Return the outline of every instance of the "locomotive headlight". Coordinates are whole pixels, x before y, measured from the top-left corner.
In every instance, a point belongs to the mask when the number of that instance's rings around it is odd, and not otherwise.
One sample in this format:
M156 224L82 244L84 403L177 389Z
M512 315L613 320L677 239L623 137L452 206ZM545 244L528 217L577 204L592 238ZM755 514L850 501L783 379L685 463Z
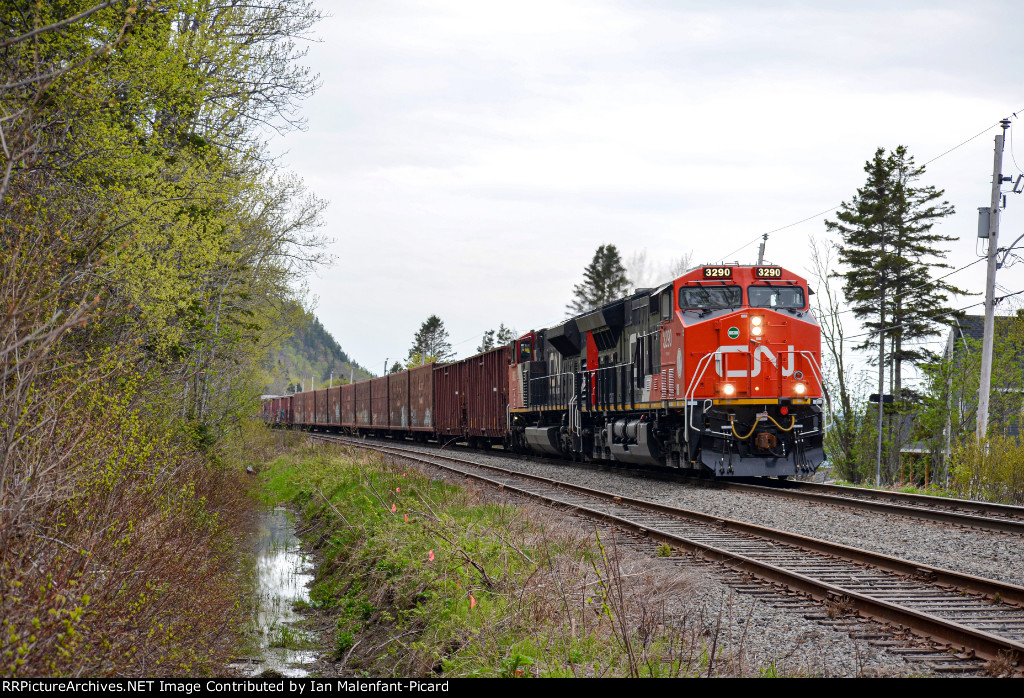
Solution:
M752 336L762 336L763 328L759 326L752 326L750 330Z
M751 325L755 327L760 327L763 322L763 318L760 316L753 316L751 319Z
M752 316L750 322L750 332L752 336L758 337L763 334L763 317L759 316Z
M722 390L725 395L733 395L735 391L735 387L731 384L727 383L722 385Z
M800 395L804 394L806 389L805 385L799 382L794 385L794 389L797 394Z

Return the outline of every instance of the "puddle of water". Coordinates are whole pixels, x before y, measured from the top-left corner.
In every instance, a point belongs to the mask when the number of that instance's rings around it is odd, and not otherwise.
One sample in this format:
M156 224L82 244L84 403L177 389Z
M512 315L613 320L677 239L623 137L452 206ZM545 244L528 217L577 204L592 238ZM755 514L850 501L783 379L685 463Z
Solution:
M249 675L255 675L267 671L275 671L285 676L302 677L309 675L305 667L316 660L315 637L294 625L304 617L292 609L295 601L309 601L308 585L312 580L313 565L305 557L299 548L300 542L296 536L294 524L288 511L282 507L261 515L257 540L256 563L258 606L255 629L259 642L259 655L248 662L236 666L239 670Z

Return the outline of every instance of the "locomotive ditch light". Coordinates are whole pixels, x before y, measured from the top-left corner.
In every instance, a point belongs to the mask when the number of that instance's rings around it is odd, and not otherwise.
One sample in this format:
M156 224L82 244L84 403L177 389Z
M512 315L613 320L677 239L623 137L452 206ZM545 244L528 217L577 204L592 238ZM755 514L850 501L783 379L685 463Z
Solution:
M794 386L795 392L799 395L803 395L806 390L805 384L797 382Z
M731 383L726 383L722 385L722 391L725 395L732 396L735 392L735 388Z

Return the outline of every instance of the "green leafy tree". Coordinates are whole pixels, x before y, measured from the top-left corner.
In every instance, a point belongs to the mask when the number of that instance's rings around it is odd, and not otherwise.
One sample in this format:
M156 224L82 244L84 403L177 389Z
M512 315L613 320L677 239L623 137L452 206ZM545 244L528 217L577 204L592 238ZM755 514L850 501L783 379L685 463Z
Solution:
M927 442L937 473L942 464L940 456L947 448L973 440L975 432L977 403L980 378L981 340L962 336L955 327L953 351L945 353L940 360L924 366L926 385L921 411L916 423L919 438ZM996 321L992 363L990 417L992 434L1012 435L1021 433L1024 416L1024 314L1011 317L997 316Z
M502 322L497 330L492 329L488 330L483 334L481 343L477 348L477 352L485 352L500 346L506 345L513 341L518 335L517 331L513 328L507 328Z
M574 286L573 292L574 298L566 307L570 315L589 311L627 294L630 286L622 260L615 245L610 244L598 246L591 262L584 268L584 281Z
M933 224L954 212L954 207L942 199L944 192L933 187L916 185L926 168L917 166L904 145L888 153L881 147L865 165L866 183L849 202L843 202L833 221L826 221L827 229L839 233L839 261L848 267L842 274L846 299L856 316L871 333L857 348L878 347L879 337L884 336L893 368L890 378L890 389L898 396L902 391L902 365L905 360L918 365L930 357L918 341L939 334L938 322L947 321L952 313L947 294L964 292L933 276L935 270L950 267L941 261L947 253L939 245L954 238L932 232Z
M271 349L289 334L303 274L323 258L315 235L321 203L307 193L297 178L281 173L265 145L267 128L285 131L298 124L297 102L317 85L298 59L319 13L309 0L151 0L5 0L0 6L0 407L0 576L6 589L47 589L60 579L60 593L0 594L0 661L5 676L212 673L228 662L242 604L230 540L239 502L228 441L251 426ZM160 630L161 641L145 645L139 640Z
M437 315L431 315L421 326L415 336L407 358L406 367L411 368L433 362L446 362L455 356L449 340L449 336L442 320Z

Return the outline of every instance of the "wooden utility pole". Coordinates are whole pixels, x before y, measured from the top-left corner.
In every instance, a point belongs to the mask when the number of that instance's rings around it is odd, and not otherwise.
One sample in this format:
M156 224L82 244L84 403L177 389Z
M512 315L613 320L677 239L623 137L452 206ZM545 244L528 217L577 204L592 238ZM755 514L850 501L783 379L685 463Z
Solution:
M994 159L988 232L988 259L982 356L978 403L976 433L979 441L987 435L989 404L994 336L995 281L997 266L999 215L1001 204L1001 185L1003 181L1001 171L1005 134L1010 125L1009 118L1001 121L1003 133L995 137Z
M885 342L885 283L880 280L879 289L880 293L879 302L880 311L879 346L879 372L878 381L879 391L877 428L876 479L876 487L881 487L881 469L883 445L884 394ZM883 257L884 255L884 244L883 246Z

